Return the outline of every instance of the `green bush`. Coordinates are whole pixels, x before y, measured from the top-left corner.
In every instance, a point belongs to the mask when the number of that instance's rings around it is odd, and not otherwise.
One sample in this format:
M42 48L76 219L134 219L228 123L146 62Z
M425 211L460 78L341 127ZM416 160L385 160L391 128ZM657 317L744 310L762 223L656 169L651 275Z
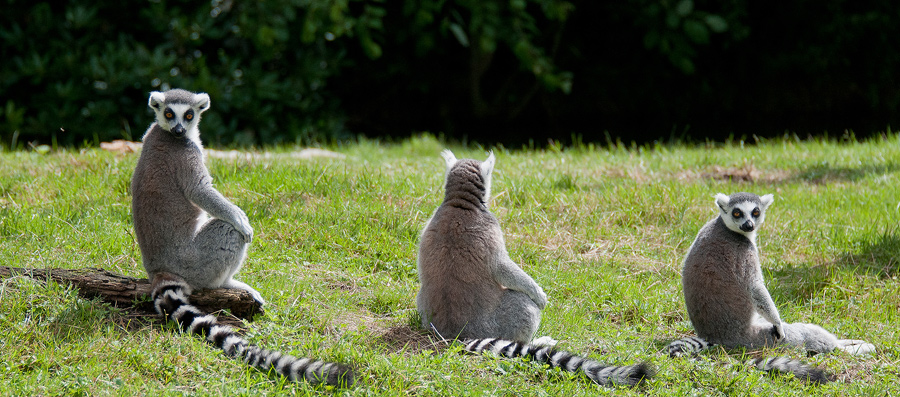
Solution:
M790 130L802 133L842 132L848 128L863 136L900 122L900 40L900 8L887 1L804 0L788 3L771 0L633 0L611 1L577 0L277 0L258 2L223 0L200 2L156 0L134 6L107 1L33 2L6 0L0 21L0 145L24 146L23 142L81 145L116 138L139 139L152 119L145 104L149 91L177 87L210 93L214 107L204 115L203 137L213 145L261 145L335 140L358 134L396 137L419 131L443 132L447 137L510 144L559 140L605 141L608 136L643 141L665 136L721 139L733 135L775 135Z
M152 120L146 102L149 91L176 87L207 92L212 96L213 110L204 116L203 138L217 144L250 144L290 142L338 136L342 131L338 99L327 92L328 81L345 63L345 47L360 44L377 56L377 46L370 37L369 30L380 28L380 10L376 7L353 8L349 1L307 0L183 2L159 0L141 4L140 8L114 1L74 1L63 3L8 1L0 20L0 43L6 58L0 67L0 98L5 99L0 134L6 143L25 140L72 145L118 138L139 139Z

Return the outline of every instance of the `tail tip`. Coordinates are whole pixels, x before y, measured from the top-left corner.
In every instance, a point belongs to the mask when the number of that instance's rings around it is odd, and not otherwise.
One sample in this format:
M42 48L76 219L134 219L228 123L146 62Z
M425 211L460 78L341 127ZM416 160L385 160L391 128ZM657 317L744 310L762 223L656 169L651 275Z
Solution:
M819 368L812 367L802 376L797 377L811 383L820 385L828 383L834 380L832 375L826 371Z
M335 367L330 371L326 382L327 384L342 387L351 387L355 382L356 374L354 369L352 366L345 364L335 364Z
M631 382L628 384L635 385L639 385L652 378L656 375L656 369L651 365L645 362L641 362L640 364L634 365L632 371L629 372L628 378Z

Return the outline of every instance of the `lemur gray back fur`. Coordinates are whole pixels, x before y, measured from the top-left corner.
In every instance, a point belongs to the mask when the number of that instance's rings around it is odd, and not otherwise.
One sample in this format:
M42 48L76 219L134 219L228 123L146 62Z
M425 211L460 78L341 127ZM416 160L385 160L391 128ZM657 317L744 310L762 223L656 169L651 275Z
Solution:
M495 160L492 153L486 161L457 160L451 152L445 151L441 153L446 162L445 199L425 226L420 240L418 270L421 287L417 297L417 307L424 327L435 330L441 337L465 339L466 349L475 353L492 352L510 358L524 356L564 370L581 373L601 385L634 385L653 376L653 370L645 363L628 366L611 366L548 347L526 344L538 328L547 299L541 287L514 262L508 256L499 222L488 210L492 172Z
M778 311L765 285L756 244L756 233L765 218L765 212L774 200L772 195L759 196L748 193L736 193L730 196L717 194L715 203L720 212L700 230L685 259L682 280L685 302L690 319L699 338L688 338L673 342L669 347L670 354L675 356L704 349L711 344L720 344L730 348L736 347L757 348L779 344L798 346L814 352L828 352L838 348L860 352L875 348L861 341L840 340L817 325L800 323L788 324L782 322ZM790 371L801 378L821 383L828 380L822 372L796 361L782 359L773 361L765 369ZM766 366L758 362L760 368Z
M417 299L417 306L425 327L436 331L445 338L481 338L490 337L526 341L532 337L540 322L540 313L546 302L546 296L540 286L509 258L499 223L488 209L492 170L495 161L492 153L484 163L474 160L457 160L451 152L445 150L443 154L447 166L444 201L426 225L420 240L418 266L421 287Z

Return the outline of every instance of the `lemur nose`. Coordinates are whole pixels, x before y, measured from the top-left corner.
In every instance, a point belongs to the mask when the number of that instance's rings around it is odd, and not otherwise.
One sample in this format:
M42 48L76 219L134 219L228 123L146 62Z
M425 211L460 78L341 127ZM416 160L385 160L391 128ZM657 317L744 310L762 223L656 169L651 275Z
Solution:
M177 135L179 136L183 136L186 132L184 127L180 124L178 124L173 128L173 132Z
M748 220L740 226L740 229L745 232L748 232L753 231L754 227L754 225L752 221L750 220Z

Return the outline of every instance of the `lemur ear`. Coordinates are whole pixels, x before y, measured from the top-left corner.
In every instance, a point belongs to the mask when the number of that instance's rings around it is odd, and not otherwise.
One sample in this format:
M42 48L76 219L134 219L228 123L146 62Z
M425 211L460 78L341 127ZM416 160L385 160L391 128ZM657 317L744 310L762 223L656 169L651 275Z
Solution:
M760 198L763 211L765 211L774 201L774 196L771 194L766 194Z
M486 206L490 200L491 196L491 179L492 172L494 168L496 160L494 155L492 151L491 151L487 159L479 165L479 170L481 174L484 181L484 187L485 191L484 196L482 199Z
M204 93L196 93L193 97L194 106L198 107L200 113L201 113L209 109L210 105L210 98L208 94Z
M449 171L457 161L457 159L453 153L449 150L446 149L441 152L441 156L444 158L446 166L447 171Z
M157 91L151 92L149 97L148 106L153 109L159 111L162 105L165 101L165 94L161 92Z
M480 164L479 168L482 175L485 180L489 180L492 172L495 165L496 160L494 155L491 150L488 157L485 161Z
M715 202L718 207L723 211L725 211L725 207L729 204L730 200L729 196L725 195L721 193L717 193L715 197Z

